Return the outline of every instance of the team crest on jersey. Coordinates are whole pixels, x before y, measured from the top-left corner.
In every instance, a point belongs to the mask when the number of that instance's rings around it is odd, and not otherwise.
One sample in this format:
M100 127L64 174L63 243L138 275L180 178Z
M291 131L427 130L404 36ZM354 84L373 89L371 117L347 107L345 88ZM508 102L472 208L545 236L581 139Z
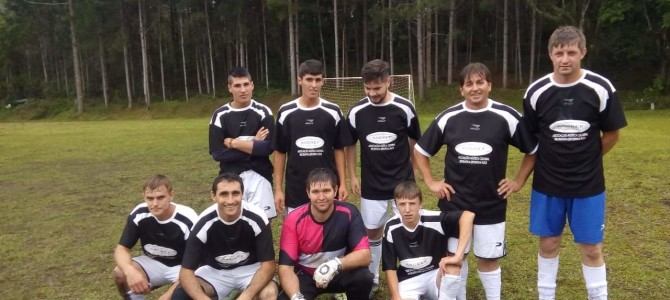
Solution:
M302 149L315 149L323 147L325 143L324 140L318 137L312 136L306 136L296 140L295 145L296 143L296 146Z
M235 253L217 256L215 259L218 262L223 266L230 266L238 264L243 262L247 260L250 255L248 252L238 251L235 252Z
M548 127L555 132L564 133L581 133L586 131L590 128L590 124L588 122L580 120L561 120L553 123Z
M376 132L369 134L366 136L366 140L371 143L376 144L387 144L392 142L396 140L397 139L397 135L393 133L389 132Z
M403 267L409 269L421 269L427 267L425 266L429 266L432 261L432 257L430 256L423 256L425 257L420 257L405 259L400 261L399 264Z
M177 255L177 251L173 249L153 244L148 244L144 246L144 250L149 254L156 257L173 257Z
M465 142L459 144L455 146L455 150L459 153L463 155L474 156L481 156L486 155L492 152L492 147L487 144L479 142Z

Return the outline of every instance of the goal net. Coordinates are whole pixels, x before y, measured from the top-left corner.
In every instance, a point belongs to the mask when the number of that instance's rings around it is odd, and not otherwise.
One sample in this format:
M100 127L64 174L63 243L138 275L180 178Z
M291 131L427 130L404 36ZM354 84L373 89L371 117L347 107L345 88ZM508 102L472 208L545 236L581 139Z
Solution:
M322 87L320 96L325 99L339 105L345 115L346 115L351 106L366 96L363 87L363 81L361 77L339 77L335 78L325 78L323 87ZM414 92L413 83L411 75L391 75L391 82L390 91L407 99L414 103Z

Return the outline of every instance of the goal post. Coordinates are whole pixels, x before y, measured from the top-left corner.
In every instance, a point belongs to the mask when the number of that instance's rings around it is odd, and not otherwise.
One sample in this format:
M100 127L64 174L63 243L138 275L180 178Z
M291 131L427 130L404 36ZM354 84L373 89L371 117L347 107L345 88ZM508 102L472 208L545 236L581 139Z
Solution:
M346 115L351 106L366 96L364 90L362 77L338 77L336 78L324 78L324 84L321 90L320 96L327 100L338 104L345 115ZM411 75L406 74L404 75L391 75L391 82L390 91L409 100L414 104L414 91L412 77Z

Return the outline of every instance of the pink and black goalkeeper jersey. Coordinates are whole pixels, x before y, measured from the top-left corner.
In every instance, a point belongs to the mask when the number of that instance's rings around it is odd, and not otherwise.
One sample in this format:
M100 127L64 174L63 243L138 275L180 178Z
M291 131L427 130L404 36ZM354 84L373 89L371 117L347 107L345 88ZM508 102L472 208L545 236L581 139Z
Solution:
M291 212L286 218L282 227L280 246L279 264L297 267L309 274L313 274L317 266L335 257L341 257L356 250L369 249L368 239L364 225L358 209L353 205L347 202L335 201L335 208L331 217L324 222L319 223L311 216L309 203L301 206Z

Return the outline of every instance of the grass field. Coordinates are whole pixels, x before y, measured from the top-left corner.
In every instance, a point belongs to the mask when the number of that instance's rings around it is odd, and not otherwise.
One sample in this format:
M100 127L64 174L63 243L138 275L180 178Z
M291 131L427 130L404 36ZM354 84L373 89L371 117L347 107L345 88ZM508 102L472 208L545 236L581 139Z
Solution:
M177 201L201 210L209 205L208 186L218 167L207 154L207 119L179 119L116 121L0 123L0 299L116 299L117 295L111 279L112 251L118 240L126 215L141 199L140 186L145 178L156 173L166 174L174 180ZM629 126L623 131L621 141L605 159L608 194L606 244L605 250L611 299L665 299L670 287L670 227L667 222L670 218L670 111L627 111ZM511 198L508 215L508 255L503 261L503 299L532 299L535 295L535 276L536 240L527 233L529 184L522 191ZM564 240L559 277L558 299L585 299L585 294L578 255L569 235ZM483 293L471 259L471 274L468 286L469 299L483 299ZM510 176L514 173L521 155L511 149ZM441 154L432 160L435 175L441 174ZM422 115L422 128L425 129L433 116L433 112ZM425 202L430 208L435 206L434 197L428 196ZM385 299L385 293L380 293L377 299Z

